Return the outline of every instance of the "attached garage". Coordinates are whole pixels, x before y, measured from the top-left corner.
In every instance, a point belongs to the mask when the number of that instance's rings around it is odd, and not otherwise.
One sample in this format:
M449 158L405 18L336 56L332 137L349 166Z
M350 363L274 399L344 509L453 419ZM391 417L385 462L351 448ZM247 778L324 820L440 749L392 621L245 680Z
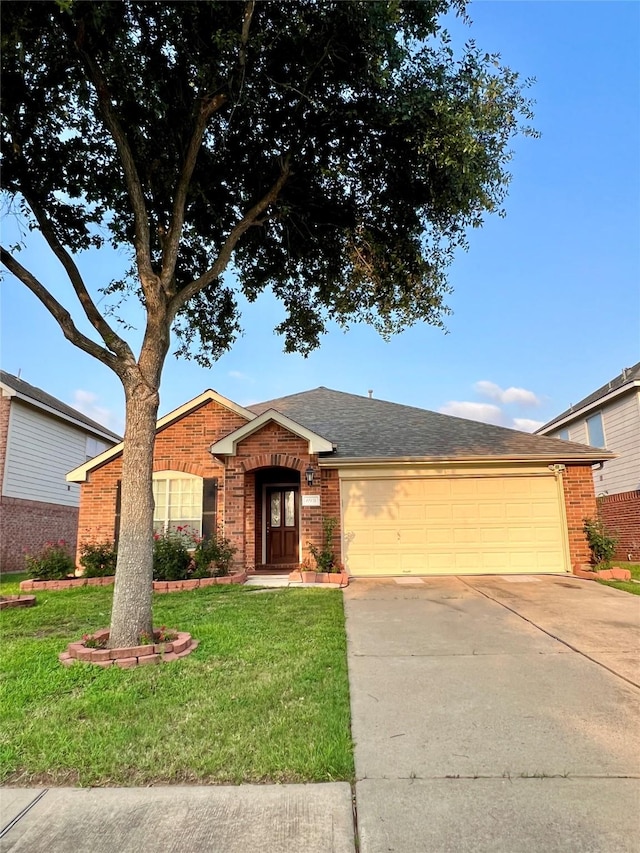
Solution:
M501 468L478 468L462 471L435 472L426 468L411 471L349 468L340 470L343 552L349 573L354 576L511 573L561 573L570 570L561 476L544 467L521 466L517 469Z

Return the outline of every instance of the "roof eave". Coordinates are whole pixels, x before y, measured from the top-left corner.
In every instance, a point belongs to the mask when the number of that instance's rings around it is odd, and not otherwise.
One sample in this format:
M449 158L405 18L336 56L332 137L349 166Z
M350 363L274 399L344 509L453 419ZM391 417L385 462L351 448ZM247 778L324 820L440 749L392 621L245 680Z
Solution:
M255 413L242 407L212 390L209 389L156 421L156 433L172 424L181 418L209 402L216 402L229 410L250 421L256 417ZM69 472L66 476L66 481L79 483L86 482L89 473L122 453L124 442L122 441L93 459Z
M105 439L112 443L116 443L120 437L118 435L98 426L94 426L52 407L18 391L12 389L8 396L15 398L33 407L43 411L59 419L71 424L85 432L87 432ZM8 386L3 385L3 390Z
M557 429L580 418L592 410L597 409L614 399L630 392L636 389L640 389L640 380L634 380L586 405L582 406L579 405L571 410L563 413L556 418L534 431L534 434L541 435L545 435L552 431Z
M522 463L543 464L579 464L592 465L614 458L618 455L607 451L602 451L592 454L585 453L579 454L547 454L525 455L520 454L472 456L407 456L385 457L343 457L321 458L317 461L320 467L334 468L339 467L376 466L394 464L420 464L435 465L462 464L466 465L491 463L498 464Z

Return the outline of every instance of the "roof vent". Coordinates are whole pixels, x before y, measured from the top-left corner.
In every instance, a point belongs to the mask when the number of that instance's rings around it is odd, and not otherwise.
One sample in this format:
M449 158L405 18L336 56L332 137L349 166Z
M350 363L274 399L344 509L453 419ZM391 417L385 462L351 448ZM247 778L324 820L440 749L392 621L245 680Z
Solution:
M368 391L368 395L369 399L372 399L373 391L373 389L369 389Z

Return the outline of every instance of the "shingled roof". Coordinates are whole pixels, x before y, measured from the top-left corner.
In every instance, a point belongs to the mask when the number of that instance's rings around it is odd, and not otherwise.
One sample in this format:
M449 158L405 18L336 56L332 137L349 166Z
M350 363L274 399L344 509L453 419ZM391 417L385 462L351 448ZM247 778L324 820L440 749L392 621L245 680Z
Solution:
M330 458L349 459L435 459L458 460L475 458L544 459L555 462L583 461L588 464L614 457L608 451L433 412L413 407L319 387L312 390L259 403L246 407L257 414L274 409L334 443L337 451Z
M15 392L21 397L36 404L53 410L61 415L66 420L72 420L86 427L91 431L112 439L115 442L119 442L122 438L115 433L39 388L30 384L19 378L4 371L0 370L0 383L6 386Z
M605 397L616 392L622 392L627 386L630 391L640 380L640 361L633 366L625 369L617 376L604 385L545 424L536 431L538 433L546 432L556 424L579 413L583 409L592 406Z

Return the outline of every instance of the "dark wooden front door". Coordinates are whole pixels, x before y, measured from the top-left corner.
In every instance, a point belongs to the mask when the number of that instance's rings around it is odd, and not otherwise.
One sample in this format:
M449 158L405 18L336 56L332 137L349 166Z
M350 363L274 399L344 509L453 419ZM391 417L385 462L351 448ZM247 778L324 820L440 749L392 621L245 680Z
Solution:
M298 489L294 487L285 486L266 488L266 538L267 564L281 564L298 563L299 557Z

